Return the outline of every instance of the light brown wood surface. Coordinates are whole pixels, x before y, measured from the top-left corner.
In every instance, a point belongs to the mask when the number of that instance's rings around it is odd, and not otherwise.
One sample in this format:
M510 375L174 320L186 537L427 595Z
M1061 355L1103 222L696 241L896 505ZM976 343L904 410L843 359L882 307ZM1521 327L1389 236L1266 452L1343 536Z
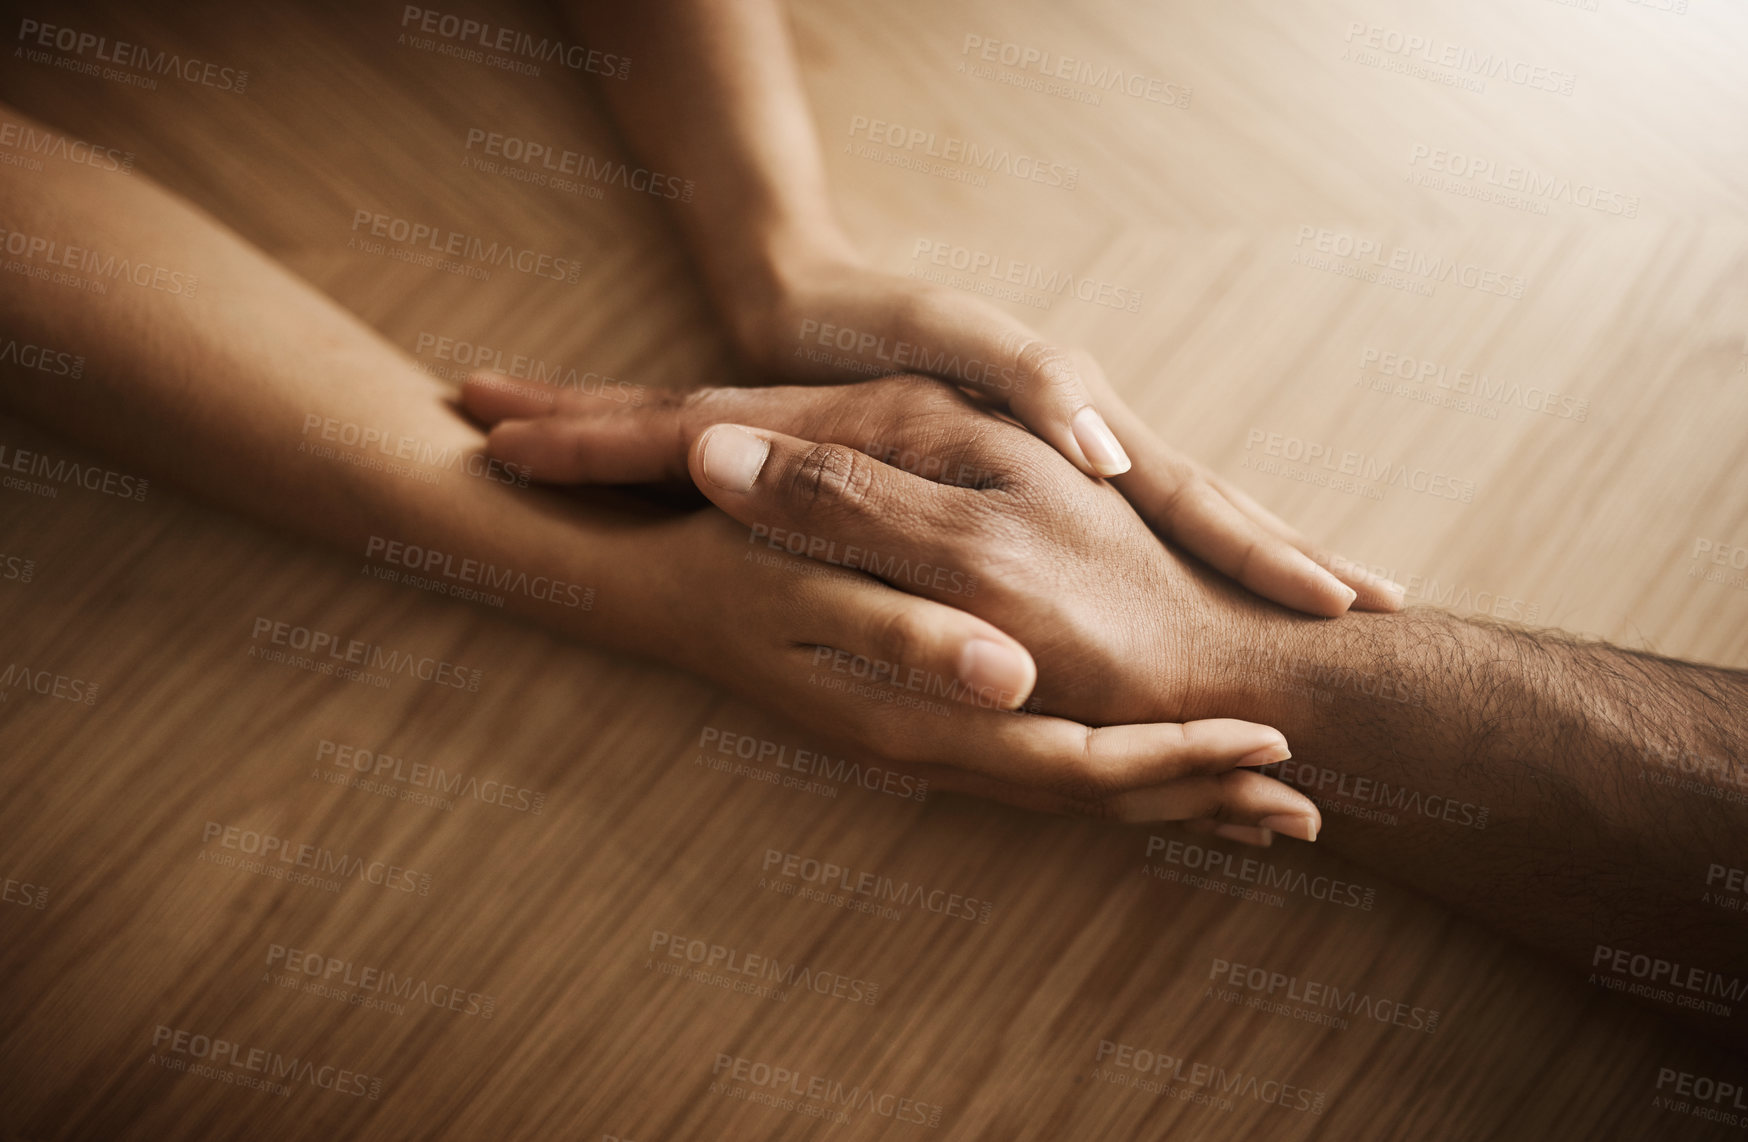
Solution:
M19 1138L481 1139L1219 1139L1741 1137L1653 1104L1663 1067L1744 1083L1748 1065L1364 869L1298 845L1276 845L1263 859L1374 890L1370 912L1291 896L1278 908L1144 875L1151 831L1038 817L949 796L911 801L826 780L830 796L697 764L708 729L810 749L796 729L684 675L565 643L498 614L361 577L356 560L308 547L159 484L142 504L67 488L54 498L0 490L0 553L34 562L32 579L0 578L0 660L99 684L91 706L12 688L0 703L0 876L14 883L0 912L0 1130ZM1690 577L1697 542L1748 546L1748 12L1726 0L1689 0L1681 14L1629 2L1183 4L833 1L790 8L836 200L860 245L889 269L927 268L916 243L938 242L1143 293L1135 313L1066 297L1007 305L1054 337L1087 346L1158 430L1308 531L1443 600L1710 662L1748 666L1748 589ZM518 76L399 44L401 5L382 2L303 11L223 5L19 9L13 13L188 52L250 72L244 95L174 81L146 91L6 55L0 94L30 115L111 146L327 291L412 354L424 333L476 342L650 386L688 386L734 375L722 338L655 199L610 185L595 199L464 167L470 127L610 156L619 146L584 76ZM359 208L507 237L585 261L581 284L558 289L516 273L477 283L347 249ZM251 623L264 615L480 669L477 694L399 678L384 690L250 659ZM1440 1012L1434 1035L1360 1020L1339 1031L1209 997L1215 959L1254 964ZM889 920L762 888L766 851L802 854L992 903L986 924L909 908ZM210 820L428 873L428 896L351 881L336 893L211 864ZM848 146L857 115L1073 166L1072 190L991 173L982 187L876 161ZM1492 79L1479 92L1345 58L1354 21L1573 74L1570 96ZM653 969L658 931L879 984L873 1005L798 989L776 1000ZM541 795L539 813L462 798L445 810L322 782L324 739ZM379 1078L379 1097L354 1097L293 1078L284 1096L162 1066L161 1025ZM1439 282L1428 296L1295 263L1305 226L1523 279L1520 298ZM1554 197L1542 214L1414 183L1416 147L1457 152L1634 197L1630 219ZM962 70L972 35L1190 88L1187 109L1103 90L1096 105ZM1475 489L1467 504L1395 487L1348 493L1257 467L1259 431L1443 472ZM1235 1092L1223 1108L1102 1080L1101 1039L1321 1093L1318 1114ZM491 998L491 1018L410 998L399 1014L274 985L276 944ZM1357 385L1366 350L1404 355L1588 402L1582 422L1498 398L1467 411ZM721 1054L941 1107L934 1129L859 1107L840 1126L735 1096ZM549 35L562 27L544 8L444 8ZM76 451L30 424L5 420L0 443Z

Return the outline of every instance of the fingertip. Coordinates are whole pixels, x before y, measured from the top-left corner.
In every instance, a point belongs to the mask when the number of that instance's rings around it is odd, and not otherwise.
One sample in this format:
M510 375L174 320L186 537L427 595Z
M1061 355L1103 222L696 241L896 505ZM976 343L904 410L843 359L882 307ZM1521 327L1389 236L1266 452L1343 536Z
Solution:
M1364 585L1367 589L1360 595L1355 605L1357 609L1373 612L1390 613L1402 610L1406 601L1406 587L1392 580L1374 577Z
M966 641L960 652L957 673L960 681L971 689L981 704L1012 710L1023 706L1035 687L1037 676L1036 665L1029 652L1016 643L1000 642L984 637L975 637Z
M1258 823L1259 827L1310 843L1315 842L1321 826L1320 816L1314 809L1308 814L1280 814L1265 816Z
M1275 732L1277 740L1246 753L1235 762L1236 767L1251 768L1277 764L1291 758L1291 751L1284 737Z
M1220 823L1214 825L1210 831L1221 838L1259 847L1268 847L1272 845L1274 833L1265 827Z
M1312 615L1325 618L1337 618L1347 613L1359 597L1359 593L1350 585L1308 556L1282 541L1296 566L1299 589L1286 591L1274 597L1274 601Z
M1084 468L1094 475L1107 478L1124 474L1132 468L1132 461L1103 417L1093 406L1087 405L1074 414L1070 422L1072 436L1081 454Z
M701 434L695 449L697 471L712 488L734 493L746 493L752 489L771 451L771 441L741 425L721 423L709 427Z

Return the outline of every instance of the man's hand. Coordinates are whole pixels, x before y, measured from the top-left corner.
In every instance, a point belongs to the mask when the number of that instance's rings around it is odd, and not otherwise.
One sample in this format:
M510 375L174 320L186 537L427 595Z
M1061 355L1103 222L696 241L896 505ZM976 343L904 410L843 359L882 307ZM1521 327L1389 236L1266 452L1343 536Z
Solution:
M857 386L705 390L631 409L497 382L472 382L463 396L470 412L495 425L487 445L498 458L527 467L543 482L597 484L689 481L743 525L749 558L800 556L862 572L910 594L980 617L1019 639L1039 665L1031 708L1101 724L1191 717L1207 704L1205 676L1258 613L1260 603L1164 547L1109 485L1079 475L1039 440L956 390L924 377L896 377Z
M1330 556L1244 493L1162 441L1120 398L1090 354L1053 344L985 300L942 286L870 269L851 256L810 252L782 260L766 277L772 284L725 301L737 345L752 365L764 375L800 383L836 383L909 369L973 389L998 403L1088 475L1111 478L1145 520L1167 538L1259 595L1308 614L1335 617L1350 608L1389 612L1401 608L1403 590L1351 562Z
M672 563L699 568L694 669L899 763L928 763L949 785L1033 805L1042 790L1057 808L1217 820L1313 838L1321 821L1264 778L1231 769L1280 760L1287 746L1266 727L1227 719L1189 721L1155 712L1192 708L1199 646L1240 613L1216 615L1209 598L1248 596L1175 560L1111 488L1078 475L1038 439L933 379L894 378L869 385L798 389L712 389L632 409L499 380L470 382L463 395L468 412L494 426L487 447L544 483L593 484L692 481L743 527L714 512L697 513ZM1134 790L1169 783L1187 773L1205 784L1135 799ZM1057 718L1005 713L1025 699L1034 674L1027 648L1042 666L1028 709Z

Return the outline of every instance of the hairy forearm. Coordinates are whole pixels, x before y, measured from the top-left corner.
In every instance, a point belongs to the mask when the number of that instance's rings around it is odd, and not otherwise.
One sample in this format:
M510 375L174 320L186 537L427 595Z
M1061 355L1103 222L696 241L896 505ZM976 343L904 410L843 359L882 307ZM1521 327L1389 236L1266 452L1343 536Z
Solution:
M660 587L650 571L662 525L520 485L515 473L483 456L484 434L451 409L446 390L356 318L200 212L139 176L123 177L65 164L36 172L0 170L0 225L25 255L13 259L49 276L0 273L0 307L7 336L85 357L82 378L74 379L18 368L0 371L0 402L146 475L166 477L208 499L402 571L483 589L483 565L509 573L503 603L561 630L611 644L662 648L631 602ZM62 271L102 283L102 292L52 280ZM135 266L133 274L106 274L104 264ZM420 547L420 568L408 566L413 554L393 543Z
M1467 621L1436 611L1418 610L1396 615L1354 615L1329 623L1285 619L1272 626L1263 647L1231 663L1250 697L1287 735L1295 755L1278 773L1319 801L1326 823L1319 843L1383 869L1445 902L1590 971L1702 998L1710 981L1692 968L1737 981L1733 1017L1701 1017L1701 1023L1741 1040L1748 1021L1748 943L1742 939L1740 916L1706 901L1706 894L1730 896L1729 876L1742 877L1742 837L1748 825L1748 672L1702 667L1554 634ZM1679 966L1689 987L1613 970L1618 950Z
M629 82L603 84L603 94L628 142L646 164L692 177L698 188L691 201L670 203L675 219L719 304L732 310L778 288L773 277L787 258L852 254L830 207L821 155L784 16L775 0L661 0L642 4L574 3L573 17L588 38L631 57L636 62Z

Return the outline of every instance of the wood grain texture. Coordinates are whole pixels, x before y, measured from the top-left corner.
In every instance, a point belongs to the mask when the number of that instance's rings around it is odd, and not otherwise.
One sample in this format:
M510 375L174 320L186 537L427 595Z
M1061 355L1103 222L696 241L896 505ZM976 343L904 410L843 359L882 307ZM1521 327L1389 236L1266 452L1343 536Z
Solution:
M93 706L13 691L0 704L0 877L48 889L43 907L0 906L0 1129L22 1138L1011 1139L1698 1138L1741 1134L1652 1107L1659 1067L1743 1082L1748 1067L1362 868L1279 846L1265 860L1370 889L1371 911L1289 896L1278 908L1144 875L1149 831L1040 818L955 798L903 799L825 780L823 793L700 765L705 727L808 749L800 732L685 675L562 642L502 616L360 577L355 565L156 486L143 504L64 488L56 498L0 490L0 552L34 561L32 580L0 579L0 659L100 684ZM1136 312L1041 292L1003 304L1055 337L1086 345L1160 431L1331 546L1421 585L1421 601L1487 610L1711 662L1748 666L1748 589L1692 577L1696 540L1748 546L1748 167L1747 13L1723 0L1690 0L1681 14L1629 2L1177 4L829 1L791 8L836 200L861 246L893 271L929 270L917 242L944 243L1142 293ZM582 76L519 76L399 44L400 4L283 10L179 5L52 6L54 22L196 54L251 73L242 96L169 80L149 91L8 55L0 95L31 115L113 147L314 282L412 354L430 332L658 387L734 377L722 338L654 199L610 185L595 199L465 167L473 126L610 156L619 144ZM356 209L431 220L583 259L582 283L562 290L510 273L480 283L347 250ZM257 615L330 630L482 671L477 694L399 678L384 690L248 658ZM1343 1031L1221 1002L1206 986L1214 959L1247 962L1439 1011L1435 1035L1357 1021ZM760 880L767 850L801 854L990 902L987 924L909 907L892 919L774 893ZM210 864L209 820L308 842L430 876L428 896L350 881L337 893ZM380 1078L376 1100L293 1081L284 1097L155 1064L160 1024ZM738 1056L943 1108L934 1130L860 1107L841 1125L722 1092L716 1057ZM849 134L858 115L1072 166L1072 190L990 173L984 186L894 165ZM1491 79L1482 92L1352 58L1354 21L1572 73L1570 96ZM801 989L770 999L652 969L657 931L879 985L873 1005ZM321 782L326 739L539 795L539 813L462 798L444 809ZM1321 1093L1319 1114L1236 1093L1221 1107L1098 1078L1101 1039ZM480 996L473 1014L410 998L398 1014L268 982L273 944ZM1520 298L1439 280L1429 295L1306 263L1305 226L1523 281ZM1474 489L1468 503L1376 484L1345 492L1307 482L1308 466L1259 467L1258 431L1421 466ZM1189 88L1187 109L1073 83L1059 95L978 73L972 35ZM1443 149L1633 197L1635 217L1528 194L1526 209L1415 181ZM1432 380L1374 391L1368 349L1515 383L1518 395L1441 407ZM531 5L451 9L547 35L557 17ZM79 453L27 423L6 420L0 442ZM1586 403L1583 420L1533 411L1528 387Z

